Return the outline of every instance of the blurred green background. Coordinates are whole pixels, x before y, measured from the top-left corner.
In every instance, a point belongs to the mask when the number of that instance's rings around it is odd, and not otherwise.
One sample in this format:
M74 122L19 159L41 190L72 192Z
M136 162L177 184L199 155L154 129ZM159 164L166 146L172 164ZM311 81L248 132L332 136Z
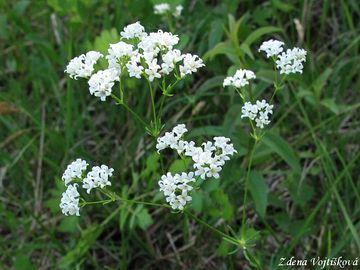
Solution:
M200 224L184 215L171 213L167 210L124 203L101 206L89 206L81 210L81 217L64 217L58 206L64 188L60 178L67 164L80 156L93 164L108 164L115 169L112 189L126 198L141 197L149 201L163 202L156 185L161 173L154 142L139 123L112 101L102 102L89 95L86 80L70 80L63 72L70 59L89 50L97 50L106 53L109 44L119 40L119 33L126 24L140 21L147 31L168 30L166 22L159 16L153 14L153 4L163 1L137 0L110 1L90 0L0 1L0 269L38 269L285 269L278 266L281 257L309 258L314 257L343 257L353 259L359 256L360 246L360 138L359 16L360 8L358 0L253 1L249 0L203 1L171 1L184 5L183 16L174 24L183 51L197 54L204 59L206 66L177 87L174 96L169 99L164 111L165 130L178 123L186 123L190 131L188 138L200 141L219 135L230 136L239 154L225 166L220 180L209 180L194 195L191 211L217 228L230 234L232 229L238 234L241 219L245 158L250 142L248 123L241 118L241 100L232 90L222 88L222 80L238 68L247 68L256 72L255 96L259 98L270 98L274 74L271 64L257 51L262 41L272 38L283 40L287 47L299 46L309 51L303 75L292 76L290 82L277 96L270 131L256 151L250 186L251 201L248 207L249 241L254 242L251 250L261 267L253 265L244 257L244 253L205 229ZM126 97L137 112L150 118L148 91L142 81L128 79ZM173 172L184 170L183 165L169 157L168 164Z

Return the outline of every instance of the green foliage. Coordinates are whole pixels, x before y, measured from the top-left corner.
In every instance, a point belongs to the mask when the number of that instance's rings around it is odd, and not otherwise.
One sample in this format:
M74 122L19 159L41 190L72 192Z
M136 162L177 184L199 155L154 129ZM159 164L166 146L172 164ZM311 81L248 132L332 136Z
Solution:
M167 22L160 16L153 14L153 4L164 1L126 0L122 1L68 0L22 1L0 1L0 127L0 269L160 269L210 269L278 269L280 257L331 257L356 258L360 252L359 137L360 79L359 74L359 27L360 7L358 1L288 1L280 0L256 1L171 1L172 5L184 4L183 16L173 25L180 38L180 49L198 54L205 60L206 66L198 73L176 86L163 111L164 131L177 123L186 123L189 128L187 139L201 141L217 136L229 136L239 153L224 166L220 179L199 180L201 187L194 187L193 199L187 210L239 242L220 237L184 213L173 213L169 210L125 201L83 208L80 217L64 217L58 206L64 188L60 179L66 165L79 156L96 164L107 164L115 169L111 189L125 199L135 199L164 204L164 198L158 191L158 180L168 167L172 173L188 171L192 164L188 158L178 159L173 152L161 157L156 151L155 143L137 121L112 102L100 102L89 95L87 83L79 78L75 83L62 72L70 59L89 50L98 50L105 54L109 44L118 41L121 29L127 24L139 20L147 30L169 30ZM246 226L241 227L246 170L251 142L247 120L241 118L242 101L233 89L224 89L222 85L224 78L239 68L252 69L257 77L252 86L254 98L270 98L273 89L272 82L276 75L269 60L257 51L261 42L271 38L283 40L288 47L299 46L309 51L303 75L293 75L275 98L271 127L256 147L250 176ZM146 86L141 82L132 79L125 82L127 103L140 115L151 115ZM103 194L93 192L94 199L103 199ZM107 62L101 59L100 66L106 68ZM294 25L294 19L298 19L301 27ZM156 101L161 96L157 88ZM248 249L239 248L245 242Z
M260 218L264 219L268 202L268 190L267 186L263 177L259 172L255 171L253 171L250 176L249 187L253 200L254 200L255 208L260 217Z

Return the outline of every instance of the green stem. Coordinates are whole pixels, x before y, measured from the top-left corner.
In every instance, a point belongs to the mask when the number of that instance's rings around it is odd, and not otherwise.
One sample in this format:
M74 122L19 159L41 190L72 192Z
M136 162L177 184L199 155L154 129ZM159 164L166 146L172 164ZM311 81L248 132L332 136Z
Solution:
M279 84L278 85L276 81L274 84L274 87L275 89L271 97L270 102L270 104L273 100L276 94L281 88L287 76L285 75L284 75L281 80Z
M249 87L249 93L250 101L253 102L254 101L254 97L252 89L252 84L250 81L249 85L248 89Z
M171 93L170 92L177 84L181 79L180 77L177 77L176 81L171 85L167 88L164 89L164 84L163 86L163 90L162 88L163 93L160 103L159 115L160 119L162 114L164 104L167 96Z
M147 79L149 87L149 88L151 99L152 108L153 116L154 123L156 130L157 128L157 121L156 110L154 100L154 95L152 86L150 81L148 80Z
M135 112L129 107L128 106L126 103L115 95L113 94L110 95L114 98L113 99L117 102L117 104L121 105L128 111L139 121L146 127L147 127L147 125L143 119Z
M245 102L245 98L244 97L239 89L235 87L235 90L243 101Z
M271 97L270 102L271 104L278 90L277 86L275 85L274 84L275 89Z
M101 204L106 204L113 201L114 200L109 199L109 200L93 201L85 201L79 204L82 206L88 205Z
M236 238L234 238L226 234L200 219L194 215L189 211L185 209L185 210L182 211L194 219L205 227L223 238L236 245L240 245ZM101 192L110 198L109 200L103 200L106 201L119 201L132 203L146 205L158 207L162 207L164 208L171 209L171 206L170 206L166 204L161 204L143 201L141 201L130 199L124 199L119 196L115 193L109 194L106 192ZM98 202L85 202L88 204L95 204ZM98 203L102 202L104 201L98 201L100 202Z
M204 221L200 219L194 215L189 211L188 210L184 210L184 214L185 213L194 219L202 225L214 233L221 237L226 239L234 244L239 245L238 240L226 234L212 226Z
M133 200L129 199L124 199L116 196L116 199L114 200L118 201L129 202L129 203L140 204L152 206L159 207L168 208L168 209L172 207L170 206L165 204L161 204L149 202Z
M122 81L120 76L119 81L119 88L120 100L123 101L123 96Z
M242 221L242 229L244 233L245 226L246 212L246 208L248 192L248 184L250 176L251 169L253 158L253 157L258 140L259 139L255 138L255 141L250 152L247 170L246 179L245 177L244 194L243 206Z

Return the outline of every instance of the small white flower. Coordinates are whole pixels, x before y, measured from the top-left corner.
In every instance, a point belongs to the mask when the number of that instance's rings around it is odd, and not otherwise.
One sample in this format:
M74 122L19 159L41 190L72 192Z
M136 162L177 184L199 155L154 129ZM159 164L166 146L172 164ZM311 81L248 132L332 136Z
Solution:
M130 58L133 54L133 47L131 44L127 44L126 42L121 41L119 42L114 44L110 44L110 48L108 50L108 56L107 54L106 58L108 61L108 67L111 68L115 68L117 69L120 74L121 72L122 67L119 62L119 61L123 59L125 57Z
M177 138L180 138L181 137L188 131L185 125L186 124L179 124L173 128L174 129L171 131L175 133Z
M221 166L220 166L216 164L210 164L209 167L208 172L207 170L206 176L210 178L211 177L213 177L217 179L220 177L219 172L222 170Z
M144 37L142 36L146 35L144 27L139 23L141 22L135 22L135 23L127 25L123 30L121 33L121 36L126 39L139 38Z
M193 55L188 53L183 56L183 65L178 66L180 70L180 74L182 78L189 74L193 74L191 73L198 71L196 70L203 66L204 66L203 60L196 55Z
M77 159L68 165L62 177L62 181L64 181L65 185L67 185L75 178L79 178L81 180L83 171L85 171L88 165L88 164L86 161L79 158L80 159Z
M187 141L179 140L177 144L175 145L174 149L177 150L178 154L181 155L187 148L188 143Z
M167 13L171 8L169 4L167 3L162 3L160 4L154 5L154 13L157 14L161 15Z
M265 100L259 101L259 100L254 104L249 103L251 102L246 102L242 108L242 113L241 118L248 118L252 120L255 120L256 124L256 126L260 128L264 128L264 126L269 124L270 122L269 118L269 114L272 114L273 105L269 105Z
M119 81L119 74L117 69L113 68L110 69L102 70L101 70L91 76L90 80L88 81L90 94L100 98L101 101L105 101L107 96L110 96L112 91L112 87L114 86L115 82L115 81Z
M139 79L141 78L142 73L144 69L138 62L131 60L126 64L126 67L130 77L135 77Z
M97 187L103 188L106 186L111 186L111 182L109 181L109 177L111 177L113 173L114 169L104 165L99 166L94 166L91 171L87 174L86 178L84 178L82 187L87 190L88 195L93 188L99 188Z
M79 203L79 197L80 195L77 190L77 184L72 184L74 185L68 185L67 190L64 192L62 194L60 205L59 205L61 209L63 214L68 215L75 215L80 216L79 211L80 210Z
M157 71L161 68L160 67L157 63L157 61L158 60L154 59L150 62L147 62L148 67L145 70L145 72L148 76L149 81L151 82L156 78L161 78L161 74Z
M229 86L232 85L233 81L233 77L226 77L223 82L223 87Z
M263 42L259 49L259 53L260 51L264 51L267 55L267 58L279 55L283 50L283 48L284 42L283 42L276 40L270 39L272 40L270 40Z
M162 56L163 63L161 65L162 69L162 73L167 75L171 72L172 72L175 67L175 64L182 60L183 56L181 54L180 50L174 49L175 50L170 50Z
M72 59L67 66L65 70L65 72L69 74L70 77L76 79L79 77L87 78L90 77L94 70L94 66L98 59L103 56L102 54L96 51L90 51L85 55L83 54L79 56Z

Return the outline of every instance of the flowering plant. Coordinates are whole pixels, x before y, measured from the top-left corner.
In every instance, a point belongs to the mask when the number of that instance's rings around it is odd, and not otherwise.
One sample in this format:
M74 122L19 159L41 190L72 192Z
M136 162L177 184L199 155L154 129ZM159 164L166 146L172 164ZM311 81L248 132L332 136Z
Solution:
M246 227L245 225L248 185L253 158L256 146L258 145L265 133L265 126L270 125L270 116L273 112L274 105L270 105L265 99L259 100L254 100L252 89L251 81L257 78L253 71L244 69L238 69L233 76L229 76L224 79L223 84L224 87L233 87L244 103L241 110L241 118L245 118L249 119L251 131L251 137L255 140L249 151L247 171L245 179L242 222L242 239L244 239ZM283 52L283 47L284 43L274 39L263 42L259 48L259 52L263 51L266 53L266 57L272 59L274 66L275 79L274 84L274 90L269 102L272 103L276 94L283 86L289 74L302 73L303 68L303 64L306 60L306 56L307 52L303 49L297 48L289 49L285 52ZM278 70L280 75L285 74L278 81ZM243 244L246 246L247 242Z
M249 244L246 239L245 219L249 177L255 148L265 134L265 127L269 125L274 106L269 104L265 99L255 100L252 91L252 83L256 78L255 72L245 69L238 69L233 76L226 77L223 82L223 86L233 88L239 95L243 102L241 117L249 120L252 138L254 142L249 153L245 185L242 219L242 233L240 239L226 234L218 230L191 214L187 209L188 203L192 201L192 194L201 188L201 183L207 179L219 178L223 167L230 157L237 153L229 138L218 136L199 145L192 141L188 141L184 138L188 130L184 124L178 124L170 132L166 132L160 137L162 126L161 119L163 105L166 97L171 95L176 84L187 76L195 72L204 65L202 60L197 55L185 54L174 47L179 43L179 38L171 33L161 31L146 33L141 23L137 22L125 27L121 33L121 40L115 44L111 44L105 57L108 62L108 69L95 71L94 66L100 57L104 57L100 52L91 51L71 60L65 71L74 79L81 77L88 79L90 94L99 97L101 101L106 101L107 97L111 97L136 117L145 127L149 134L156 138L156 149L159 154L166 149L173 149L182 160L189 159L192 163L190 170L177 173L165 172L158 181L159 190L164 196L167 204L140 201L124 198L106 188L111 185L109 179L113 174L113 169L103 165L94 167L85 175L88 163L78 158L68 166L62 178L67 188L62 197L60 207L65 215L79 215L80 207L88 204L105 203L116 201L126 201L167 208L188 214L229 242L246 249ZM303 63L306 59L306 51L299 48L289 49L283 53L283 42L275 40L270 40L265 42L260 46L259 51L264 51L267 57L273 60L275 74L279 71L281 79L276 74L274 84L274 91L270 99L271 104L276 93L281 89L288 75L292 73L302 73ZM153 118L149 125L135 112L127 105L122 82L127 77L147 80L151 101ZM90 202L83 199L78 191L79 183L89 195L92 189L98 190L108 198L104 200ZM158 87L161 91L162 97L158 111L155 105L155 91ZM161 14L170 10L170 6L163 4L155 6L155 12ZM114 94L112 89L117 81L119 85L119 95Z

